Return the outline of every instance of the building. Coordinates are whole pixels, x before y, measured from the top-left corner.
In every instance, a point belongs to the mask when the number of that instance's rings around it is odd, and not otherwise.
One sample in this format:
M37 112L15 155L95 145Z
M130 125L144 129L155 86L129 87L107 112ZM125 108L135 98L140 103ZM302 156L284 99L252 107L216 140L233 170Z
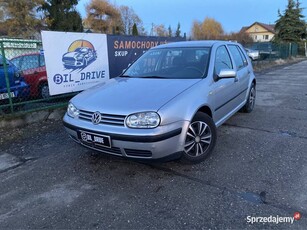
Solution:
M276 33L274 27L276 26L271 24L266 24L258 22L256 22L251 25L246 27L242 27L241 32L244 32L248 34L252 38L254 42L270 42L274 37Z

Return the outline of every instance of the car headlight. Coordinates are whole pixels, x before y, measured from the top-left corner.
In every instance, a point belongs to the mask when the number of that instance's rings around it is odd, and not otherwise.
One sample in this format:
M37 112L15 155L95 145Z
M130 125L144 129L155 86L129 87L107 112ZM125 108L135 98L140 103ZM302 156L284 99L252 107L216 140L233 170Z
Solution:
M20 78L22 74L21 75L21 71L15 71L15 73L14 74L16 79Z
M131 128L153 128L157 127L160 123L160 119L159 115L155 112L144 112L140 113L137 113L129 115L126 119L126 125Z
M69 103L67 108L67 112L68 116L73 117L71 118L76 118L79 114L79 110L71 103Z

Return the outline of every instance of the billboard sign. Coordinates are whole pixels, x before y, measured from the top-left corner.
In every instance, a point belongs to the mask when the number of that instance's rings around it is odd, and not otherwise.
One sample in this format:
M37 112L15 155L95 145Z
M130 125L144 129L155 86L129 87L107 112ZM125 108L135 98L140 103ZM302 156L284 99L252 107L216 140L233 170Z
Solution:
M185 40L185 38L177 37L166 37L144 36L132 36L112 35L108 35L107 38L108 44L109 64L110 78L112 78L120 75L123 71L125 69L133 62L145 52L149 49L158 45L164 44L172 42L181 41Z
M109 80L109 68L107 42L107 37L105 34L83 33L62 32L46 31L42 31L43 49L45 59L50 95L54 95L71 92L81 91L97 84Z

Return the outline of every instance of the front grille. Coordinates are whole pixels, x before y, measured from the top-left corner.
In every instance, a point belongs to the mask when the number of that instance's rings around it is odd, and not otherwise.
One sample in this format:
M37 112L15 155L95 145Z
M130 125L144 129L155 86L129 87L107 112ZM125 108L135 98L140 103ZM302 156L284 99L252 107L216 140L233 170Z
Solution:
M119 126L124 126L124 122L126 117L125 115L121 115L105 114L101 113L101 119L100 124L112 125ZM85 120L91 122L92 116L94 112L84 111L86 110L80 110L79 113L79 119Z
M152 157L152 152L147 150L143 150L131 149L124 149L127 156L140 157Z
M117 155L122 156L122 154L120 148L114 147L109 148L105 147L102 146L97 144L85 142L82 141L81 144L85 146L89 147L98 151L99 151L109 154Z

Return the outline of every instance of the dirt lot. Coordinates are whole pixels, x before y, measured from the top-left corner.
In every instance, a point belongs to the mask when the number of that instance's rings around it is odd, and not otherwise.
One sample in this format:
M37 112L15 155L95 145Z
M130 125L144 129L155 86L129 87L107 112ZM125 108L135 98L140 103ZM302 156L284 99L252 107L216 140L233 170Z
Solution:
M46 122L30 125L19 129L1 130L0 145L0 229L32 229L43 228L70 229L83 228L148 229L191 229L196 228L227 229L240 229L244 228L259 229L307 229L307 157L306 153L307 145L307 60L290 66L277 68L257 74L257 100L255 110L250 114L239 113L218 129L218 141L215 151L207 161L196 165L187 165L176 161L165 163L145 164L105 155L91 151L79 146L69 139L64 130L61 122ZM249 223L250 217L293 217L295 212L300 212L302 218L291 223Z

